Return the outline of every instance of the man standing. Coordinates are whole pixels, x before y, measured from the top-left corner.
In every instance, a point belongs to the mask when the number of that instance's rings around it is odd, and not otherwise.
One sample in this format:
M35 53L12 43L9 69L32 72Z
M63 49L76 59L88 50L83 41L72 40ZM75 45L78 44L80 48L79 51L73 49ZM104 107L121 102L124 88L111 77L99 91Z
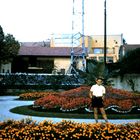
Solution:
M94 113L94 117L97 124L98 122L98 109L100 109L100 111L106 123L107 122L108 122L105 110L104 111L103 99L104 101L104 96L106 92L106 90L104 86L101 84L103 83L102 78L97 78L96 80L96 84L91 87L89 94L89 96L92 100L92 105Z

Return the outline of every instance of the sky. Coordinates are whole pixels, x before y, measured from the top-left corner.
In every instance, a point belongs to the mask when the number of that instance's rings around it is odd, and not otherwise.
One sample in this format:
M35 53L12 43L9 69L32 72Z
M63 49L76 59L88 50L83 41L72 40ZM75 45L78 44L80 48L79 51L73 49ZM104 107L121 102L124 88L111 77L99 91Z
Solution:
M83 26L85 35L104 35L104 0L84 0L84 16L82 16L82 0L74 0L74 8L73 7L73 0L0 0L0 24L2 27L5 34L12 34L18 42L39 41L44 41L48 39L53 34L70 34L78 32L83 32L82 27ZM107 4L106 6L107 16L106 15L107 21L107 35L119 35L123 34L123 38L125 39L128 44L140 44L140 21L139 16L140 10L139 5L140 7L140 0L106 0ZM82 21L82 17L84 17L83 23ZM75 13L73 15L73 8Z

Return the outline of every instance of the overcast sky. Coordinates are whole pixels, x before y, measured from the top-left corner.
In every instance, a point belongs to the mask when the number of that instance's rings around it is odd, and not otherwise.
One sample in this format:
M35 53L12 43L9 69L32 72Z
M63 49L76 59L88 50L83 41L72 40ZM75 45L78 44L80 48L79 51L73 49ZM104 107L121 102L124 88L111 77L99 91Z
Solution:
M21 42L26 41L44 41L49 38L51 34L62 33L68 34L72 32L72 21L74 21L74 31L78 31L82 33L82 17L81 13L82 5L82 0L75 0L75 17L72 13L73 5L72 7L73 0L0 0L0 25L2 26L4 33L8 33L13 34L16 39ZM140 4L140 0L107 0L107 34L112 35L118 35L123 34L124 38L128 44L140 44L140 22L139 18L140 8L139 9ZM85 35L104 35L104 0L85 0L84 9L85 9L84 20L84 31Z

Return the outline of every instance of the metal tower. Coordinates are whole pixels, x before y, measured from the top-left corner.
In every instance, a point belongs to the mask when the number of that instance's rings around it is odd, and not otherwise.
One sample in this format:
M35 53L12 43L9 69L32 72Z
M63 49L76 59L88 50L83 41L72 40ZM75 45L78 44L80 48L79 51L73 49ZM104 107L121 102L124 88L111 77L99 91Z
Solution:
M84 71L86 70L86 53L85 44L84 27L84 0L82 0L82 3L77 0L78 1L74 0L73 0L72 13L73 17L72 22L72 35L71 40L72 40L71 57L71 63L69 69L67 73L76 73L77 75L77 71L76 71L78 63L82 60L82 63L80 67L81 70ZM78 55L75 48L78 47L82 49L82 52L79 54ZM80 30L79 28L80 26Z

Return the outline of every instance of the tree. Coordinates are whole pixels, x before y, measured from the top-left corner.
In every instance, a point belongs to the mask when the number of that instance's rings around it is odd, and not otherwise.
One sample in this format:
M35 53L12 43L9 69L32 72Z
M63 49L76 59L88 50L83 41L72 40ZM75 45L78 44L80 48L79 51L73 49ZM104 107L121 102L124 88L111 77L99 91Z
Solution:
M138 74L140 73L140 48L138 48L134 50L129 52L121 59L119 63L120 71L119 70L120 75L124 76L122 75L127 74L135 73Z
M0 25L0 46L1 46L4 39L4 33L2 27Z
M1 55L0 56L2 56L1 47L2 49L4 37L4 33L2 27L0 25L0 53ZM0 61L1 63L1 58Z
M12 37L14 36L10 34L4 35L2 27L0 25L0 54L1 52L0 59L0 64L3 64L11 62L13 57L15 57L18 53L20 46L19 42L14 39L16 38Z
M121 82L123 79L125 74L140 74L140 48L136 48L138 49L135 49L126 53L124 57L116 63L109 64L107 65L109 72L110 75L115 76L120 76L121 78ZM132 81L130 81L128 82L132 84Z

